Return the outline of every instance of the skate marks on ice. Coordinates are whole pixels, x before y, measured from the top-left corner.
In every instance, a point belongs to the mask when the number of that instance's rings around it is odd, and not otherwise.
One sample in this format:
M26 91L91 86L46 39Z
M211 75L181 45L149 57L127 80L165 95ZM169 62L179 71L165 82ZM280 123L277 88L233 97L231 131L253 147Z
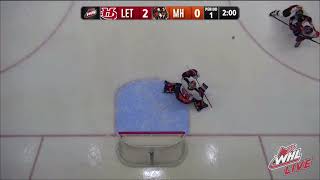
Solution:
M164 94L163 91L164 82L161 80L139 80L130 82L120 87L116 95L115 106L115 124L116 132L123 131L180 131L189 132L189 107L177 101L173 94Z
M311 80L319 82L319 60L320 56L319 49L319 45L313 42L307 40L303 41L299 48L294 48L295 41L295 37L286 25L269 16L270 12L276 9L284 9L294 4L298 4L303 6L308 15L312 17L315 27L319 28L319 8L320 3L316 1L312 1L308 2L304 1L295 2L287 1L282 2L230 2L231 5L238 6L241 10L241 15L239 21L241 27L255 43L256 45L273 59L283 66L292 71ZM285 22L289 19L282 18Z

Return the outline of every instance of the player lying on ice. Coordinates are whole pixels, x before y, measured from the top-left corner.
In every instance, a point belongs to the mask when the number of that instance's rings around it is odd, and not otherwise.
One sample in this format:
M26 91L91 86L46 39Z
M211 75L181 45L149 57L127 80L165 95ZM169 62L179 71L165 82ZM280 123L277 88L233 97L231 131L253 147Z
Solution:
M320 33L316 30L312 22L312 18L304 14L303 7L298 5L293 5L282 11L280 10L275 10L273 11L268 15L273 16L282 16L286 18L289 18L289 27L290 29L296 37L296 40L295 47L299 47L302 41L306 39L310 39L319 37Z
M182 74L182 76L181 83L171 83L165 80L164 93L174 93L177 99L181 102L185 104L195 103L194 104L194 105L198 112L205 108L209 106L204 102L203 97L205 92L208 87L207 85L203 83L201 87L197 86L196 80L199 76L199 75L198 71L194 69L190 69Z

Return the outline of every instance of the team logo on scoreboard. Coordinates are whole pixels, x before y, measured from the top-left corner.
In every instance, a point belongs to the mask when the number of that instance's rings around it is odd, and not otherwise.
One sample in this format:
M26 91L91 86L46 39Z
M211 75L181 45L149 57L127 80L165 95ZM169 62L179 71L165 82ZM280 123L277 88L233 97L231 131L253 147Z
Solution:
M110 19L112 20L116 20L117 18L117 14L116 7L101 7L100 10L100 18L104 20Z
M164 7L154 7L152 12L153 18L153 19L160 20L164 20L168 19L169 14L166 8Z
M81 15L82 19L99 19L99 13L98 15L99 8L97 7L82 7L81 10Z

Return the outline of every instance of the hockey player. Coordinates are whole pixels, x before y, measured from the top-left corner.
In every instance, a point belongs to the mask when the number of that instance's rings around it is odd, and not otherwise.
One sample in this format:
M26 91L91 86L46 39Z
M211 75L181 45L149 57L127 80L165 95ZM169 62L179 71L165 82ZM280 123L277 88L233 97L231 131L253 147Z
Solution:
M296 42L295 47L299 47L302 41L306 39L310 39L319 37L320 35L320 34L315 28L312 22L312 18L307 16L303 18L302 22L300 22L296 25L291 25L293 26L289 28L294 32L294 33L296 37Z
M190 69L182 74L182 76L181 83L171 83L165 80L164 93L174 93L177 99L181 102L185 104L195 103L194 104L194 105L198 112L205 108L209 106L204 102L203 97L205 92L208 87L207 85L203 83L201 87L197 87L196 79L200 76L199 75L198 71L194 69Z
M273 16L281 16L286 17L286 18L291 16L297 19L301 18L302 14L303 16L304 10L303 12L303 7L299 5L293 5L291 6L286 9L282 11L283 10L275 10L273 11L268 15Z
M304 11L302 6L297 5L293 5L282 11L280 10L275 10L273 11L268 15L273 16L282 16L286 18L289 17L289 27L290 29L296 37L296 40L295 47L299 47L302 41L306 39L310 39L319 37L319 32L315 29L313 24L312 23L312 18L304 14Z

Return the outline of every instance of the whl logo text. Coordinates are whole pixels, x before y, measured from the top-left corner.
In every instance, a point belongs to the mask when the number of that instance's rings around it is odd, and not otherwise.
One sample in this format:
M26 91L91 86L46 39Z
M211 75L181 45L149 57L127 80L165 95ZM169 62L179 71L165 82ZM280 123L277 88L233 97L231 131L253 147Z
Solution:
M285 175L288 175L292 173L307 169L311 166L312 160L310 159L306 159L302 161L301 162L302 154L302 150L301 148L297 148L297 144L292 144L286 147L282 146L281 146L278 151L278 152L269 163L268 168L271 170L273 170L285 167L284 172Z

